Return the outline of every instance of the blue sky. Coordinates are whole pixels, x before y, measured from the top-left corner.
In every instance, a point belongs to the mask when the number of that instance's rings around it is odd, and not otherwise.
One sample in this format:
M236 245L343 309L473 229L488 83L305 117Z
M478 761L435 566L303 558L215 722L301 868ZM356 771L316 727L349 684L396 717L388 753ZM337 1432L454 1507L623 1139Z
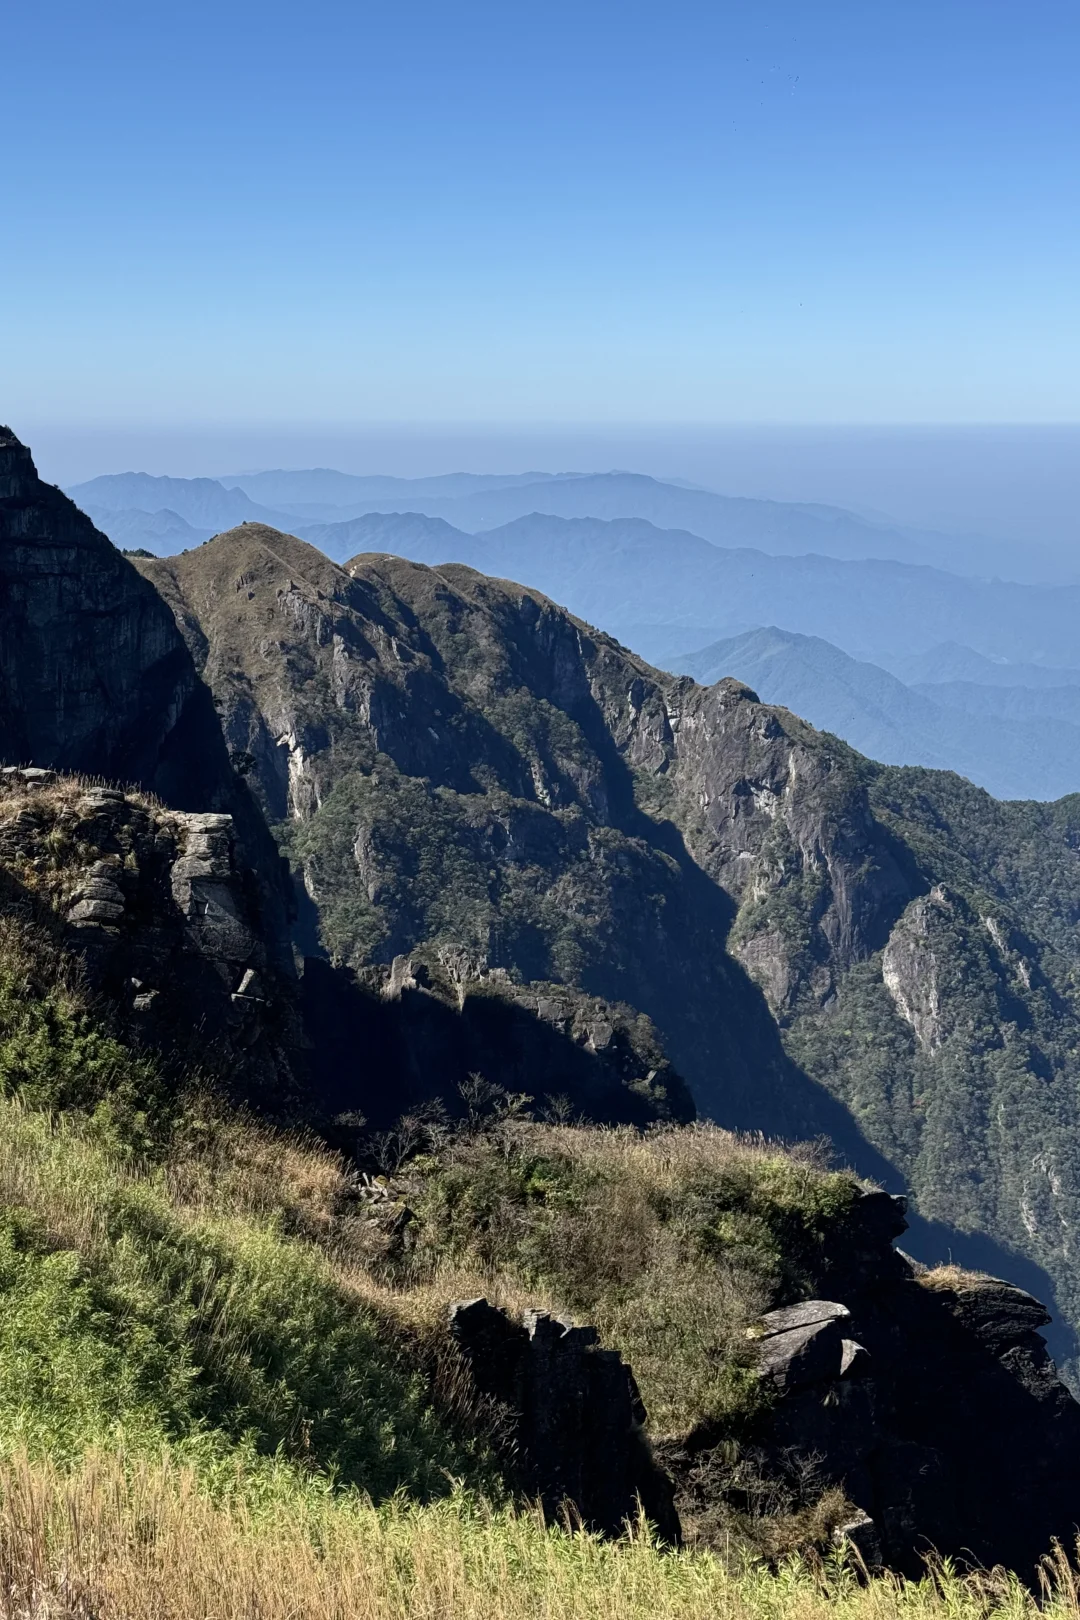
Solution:
M5 14L4 171L0 261L0 413L15 425L368 423L1063 422L1080 420L1080 100L1076 91L1080 12L1074 0L823 0L728 4L584 0L278 4L36 0Z

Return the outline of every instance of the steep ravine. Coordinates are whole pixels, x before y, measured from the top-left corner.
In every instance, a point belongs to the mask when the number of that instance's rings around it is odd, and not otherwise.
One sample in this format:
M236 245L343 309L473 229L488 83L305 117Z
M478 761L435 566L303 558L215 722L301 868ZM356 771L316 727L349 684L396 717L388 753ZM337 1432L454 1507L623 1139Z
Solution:
M452 1110L487 1096L477 1074L504 1088L487 1125L432 1116L364 1142L399 1166L376 1184L329 1160L366 1263L408 1287L449 1257L515 1256L514 1290L596 1307L618 1352L542 1310L517 1329L472 1316L518 1345L519 1441L544 1497L561 1501L565 1466L618 1458L622 1495L598 1478L589 1518L617 1530L633 1482L656 1485L656 1518L674 1532L667 1489L653 1471L626 1350L672 1415L670 1315L705 1288L722 1351L695 1331L678 1338L677 1394L697 1364L709 1375L653 1440L687 1525L765 1485L809 1510L833 1489L865 1556L917 1574L925 1545L1030 1572L1035 1559L1080 1519L1080 1415L1038 1338L1047 1314L1016 1282L1075 1308L1070 1249L1080 1157L1075 1149L1080 828L1074 804L1000 806L951 775L881 770L730 680L708 689L663 676L532 591L470 572L361 557L343 571L294 539L250 524L140 575L63 499L39 484L26 451L8 434L0 446L5 728L0 740L0 922L6 944L4 1086L49 1120L164 1146L174 1117L201 1133L180 1079L220 1080L249 1105L236 1141L269 1115L313 1125L340 1146L440 1097ZM527 1093L550 1119L676 1123L692 1114L688 1080L702 1108L727 1123L788 1135L828 1134L840 1153L893 1185L910 1180L924 1213L903 1242L938 1258L975 1256L1010 1284L945 1268L930 1274L891 1246L904 1227L901 1202L763 1141L711 1131L596 1132L519 1118L512 1093ZM560 1411L589 1417L557 1438L554 1477L541 1477L552 1429L537 1401L564 1351Z

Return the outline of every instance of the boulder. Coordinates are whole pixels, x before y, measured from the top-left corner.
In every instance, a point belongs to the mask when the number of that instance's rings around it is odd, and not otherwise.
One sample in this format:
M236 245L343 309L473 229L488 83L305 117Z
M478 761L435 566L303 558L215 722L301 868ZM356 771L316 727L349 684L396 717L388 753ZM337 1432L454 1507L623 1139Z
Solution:
M822 1326L851 1317L847 1307L834 1301L811 1299L768 1312L759 1320L760 1337L765 1338L799 1329Z
M777 1388L786 1393L791 1393L808 1386L840 1377L843 1355L843 1338L835 1320L829 1321L811 1324L774 1335L761 1341L758 1356L758 1371L762 1377L770 1379Z
M1027 1292L999 1279L978 1278L952 1292L950 1296L951 1310L959 1322L986 1341L1004 1346L1024 1340L1051 1322L1051 1315L1044 1305Z

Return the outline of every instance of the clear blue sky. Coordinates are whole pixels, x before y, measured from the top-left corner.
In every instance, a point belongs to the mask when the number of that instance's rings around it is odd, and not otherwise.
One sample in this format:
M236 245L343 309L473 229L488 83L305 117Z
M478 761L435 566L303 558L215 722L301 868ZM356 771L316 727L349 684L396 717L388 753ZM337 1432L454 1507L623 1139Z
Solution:
M0 417L19 423L582 423L1070 421L1080 420L1080 9L1074 0L577 1L231 1L31 0L5 10L0 265Z

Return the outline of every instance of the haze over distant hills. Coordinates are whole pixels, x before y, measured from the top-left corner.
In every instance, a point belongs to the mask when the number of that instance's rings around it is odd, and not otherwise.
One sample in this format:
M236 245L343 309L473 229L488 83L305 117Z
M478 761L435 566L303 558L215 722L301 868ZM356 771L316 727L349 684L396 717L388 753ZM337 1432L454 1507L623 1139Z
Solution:
M820 555L774 556L757 549L720 547L686 531L661 530L644 520L563 519L535 514L478 535L455 532L442 521L408 513L397 518L372 514L341 525L301 525L304 537L339 561L360 551L387 550L430 564L456 560L501 577L523 580L660 662L770 622L833 642L852 655L882 662L885 654L900 657L924 653L957 636L983 657L1072 667L1080 587L1043 587L973 579L895 561L842 560Z
M726 675L744 680L766 702L780 704L882 763L955 770L1002 799L1030 798L1053 799L1080 789L1080 684L1066 685L1067 671L1057 672L1063 684L1043 689L950 682L909 686L875 664L852 658L827 641L769 627L715 643L694 654L669 661L667 667L709 685Z
M831 505L748 499L631 472L584 473L454 474L412 479L346 474L330 469L239 474L219 480L154 478L144 474L105 475L67 490L83 507L100 512L137 509L151 514L165 506L195 526L224 527L237 521L344 521L374 511L410 511L443 518L465 532L481 532L534 513L571 518L642 518L662 528L681 528L725 547L753 547L777 556L817 553L843 559L889 559L933 565L984 577L1063 578L1060 557L1043 547L1023 547L986 537L944 534L893 523L886 517L862 515Z
M933 537L910 540L904 531L833 508L732 499L631 474L450 475L410 480L314 470L239 475L236 483L127 474L98 478L72 492L118 545L163 554L190 549L221 529L249 520L292 531L340 563L363 552L387 552L431 565L456 562L534 586L661 666L710 681L730 673L881 761L955 769L1000 796L1050 798L1080 788L1080 673L1074 668L1080 587L1031 585L950 572L911 560ZM685 514L697 527L661 527L647 517L603 515L629 505ZM896 555L850 555L878 546ZM408 499L418 510L390 510Z

